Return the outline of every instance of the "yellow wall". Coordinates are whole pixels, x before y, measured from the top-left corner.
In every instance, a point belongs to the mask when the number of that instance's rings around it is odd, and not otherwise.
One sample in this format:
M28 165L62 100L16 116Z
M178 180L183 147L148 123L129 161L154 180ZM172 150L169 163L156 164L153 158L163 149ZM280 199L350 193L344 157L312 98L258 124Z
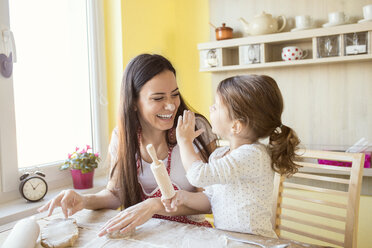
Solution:
M109 0L104 2L104 20L105 38L105 42L107 85L108 112L109 120L109 133L111 134L112 129L116 126L116 121L118 100L120 83L122 76L123 67L122 48L122 31L121 33L122 26L121 22L122 18L121 7L121 2L118 0Z
M186 101L194 108L208 117L208 108L211 103L212 96L210 91L211 85L211 79L209 74L203 74L198 71L199 66L198 59L197 43L209 41L209 28L208 24L209 14L209 5L207 0L160 0L156 1L150 0L121 0L121 10L122 14L121 19L109 14L116 11L113 1L105 1L106 52L108 53L107 66L109 113L109 123L110 133L116 124L117 112L117 107L119 99L120 81L117 75L122 75L125 66L130 59L141 53L155 53L160 54L168 58L174 66L177 72L177 78L180 89ZM117 70L113 69L117 56L115 52L115 45L117 42L115 28L121 20L122 27L122 63L124 66L121 72Z
M370 196L361 196L360 206L359 211L359 218L358 233L357 246L361 248L366 248L371 247L372 241L372 237L371 233L372 227L372 218L371 211L372 201L372 197Z
M203 73L199 72L199 54L197 48L198 43L209 41L209 37L210 27L208 23L209 21L209 0L177 0L175 8L176 17L175 56L174 64L176 67L178 75L178 80L182 94L187 102L196 110L201 113L206 117L209 118L209 107L212 103L211 81L211 77L210 73Z

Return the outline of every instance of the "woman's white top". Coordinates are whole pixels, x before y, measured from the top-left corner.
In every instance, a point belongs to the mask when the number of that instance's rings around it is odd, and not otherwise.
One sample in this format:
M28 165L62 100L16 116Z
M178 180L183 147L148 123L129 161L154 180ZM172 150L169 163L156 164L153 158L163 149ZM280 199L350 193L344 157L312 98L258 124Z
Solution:
M180 150L178 145L175 145L172 151L171 158L171 167L170 174L171 182L175 185L180 189L188 191L195 191L195 187L190 184L186 177L186 172L183 166L180 155ZM151 163L147 163L146 161L142 160L142 165L143 171L139 170L138 179L143 189L145 194L150 195L154 193L158 190L158 186L151 170ZM203 128L205 131L201 135L204 141L208 144L215 140L216 140L217 136L213 134L209 125L204 119L200 117L196 117L196 123L197 129ZM111 158L111 169L117 160L118 138L118 131L116 127L112 133L111 141L109 147L109 151ZM115 182L109 181L108 187L110 191L115 191ZM168 157L162 161L167 167L168 161ZM195 147L195 148L197 152L197 148Z
M214 218L214 223L217 228L225 230L232 231L256 234L271 237L277 237L273 230L271 222L273 198L273 183L274 173L271 167L271 159L265 145L257 143L243 145L229 152L230 147L221 147L215 150L211 155L208 163L197 161L193 163L186 176L190 183L196 187L205 187L204 192L210 201Z

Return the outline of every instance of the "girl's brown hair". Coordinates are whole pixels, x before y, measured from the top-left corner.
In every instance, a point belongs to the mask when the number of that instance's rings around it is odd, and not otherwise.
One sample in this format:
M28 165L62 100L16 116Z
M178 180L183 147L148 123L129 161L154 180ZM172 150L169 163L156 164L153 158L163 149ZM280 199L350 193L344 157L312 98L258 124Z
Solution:
M265 75L242 75L228 78L222 81L217 88L217 92L222 102L228 108L230 120L238 120L249 128L252 133L250 137L253 142L255 142L262 138L269 137L269 149L271 154L272 164L272 169L281 174L291 175L297 172L300 166L294 163L295 152L298 148L300 142L294 130L287 126L282 124L281 117L284 107L282 95L278 86L274 79Z
M119 197L124 209L142 201L142 191L138 181L136 160L142 161L141 158L139 143L137 137L140 124L135 108L139 95L141 89L150 79L166 70L168 70L176 74L176 72L171 63L165 58L159 55L141 54L130 61L126 68L122 82L121 87L120 101L118 123L118 141L117 160L111 171L110 178L112 178L114 174L118 175L116 184L119 188ZM208 150L206 142L199 136L193 141L197 147L203 160L207 161L211 151ZM180 95L180 105L174 119L177 120L179 115L182 115L184 110L190 109ZM169 131L168 129L166 137L168 143L176 142L169 139ZM204 118L207 123L209 122L202 116L198 114L197 116ZM176 120L173 127L176 127L177 124ZM142 171L142 163L140 168Z

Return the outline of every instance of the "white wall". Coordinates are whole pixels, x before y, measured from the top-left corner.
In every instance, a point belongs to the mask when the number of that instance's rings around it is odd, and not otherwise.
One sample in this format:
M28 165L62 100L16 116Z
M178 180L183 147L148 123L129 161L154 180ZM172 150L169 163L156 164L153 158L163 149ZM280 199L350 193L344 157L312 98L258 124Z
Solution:
M350 146L363 136L372 141L372 61L357 62L334 64L312 65L266 69L261 69L213 73L212 80L214 87L224 78L238 74L249 73L270 75L277 81L282 91L285 103L285 110L283 116L283 123L292 127L297 131L302 142L306 147L316 149L331 149L342 150ZM252 20L254 16L264 11L271 14L275 17L282 15L286 16L289 23L285 30L290 30L294 25L293 20L296 15L309 15L314 18L318 27L327 22L327 13L335 11L343 11L354 22L363 18L362 11L363 5L372 4L372 1L360 0L353 1L331 0L298 1L284 0L279 1L267 0L252 0L248 1L240 0L210 0L210 20L214 25L221 26L222 21L234 29L234 37L242 37L243 27L237 19L242 16L248 21ZM211 40L215 41L215 32L211 29Z

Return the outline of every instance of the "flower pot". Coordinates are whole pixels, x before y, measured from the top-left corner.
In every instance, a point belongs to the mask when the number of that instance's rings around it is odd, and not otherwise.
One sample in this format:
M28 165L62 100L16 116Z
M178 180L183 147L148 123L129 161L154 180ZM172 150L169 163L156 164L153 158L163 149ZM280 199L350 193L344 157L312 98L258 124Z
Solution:
M73 181L73 185L75 189L88 189L93 187L93 183L94 169L92 172L84 173L83 174L80 170L74 169L72 169L70 170Z

